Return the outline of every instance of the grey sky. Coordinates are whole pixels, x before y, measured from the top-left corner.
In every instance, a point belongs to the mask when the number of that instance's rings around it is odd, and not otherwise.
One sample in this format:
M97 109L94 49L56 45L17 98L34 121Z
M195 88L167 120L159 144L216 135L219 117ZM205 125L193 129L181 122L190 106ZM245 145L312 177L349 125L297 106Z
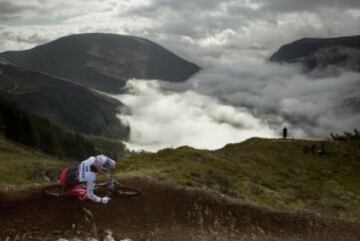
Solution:
M139 35L161 43L170 47L179 46L175 51L187 55L187 51L181 48L188 48L189 41L198 46L203 46L206 39L216 41L216 38L221 38L221 45L233 41L232 45L250 47L261 47L273 50L285 42L291 41L304 36L325 37L356 34L360 28L360 2L353 0L311 0L300 1L294 0L222 0L185 0L181 1L171 0L106 0L102 1L88 0L73 1L69 0L58 1L52 0L0 0L1 26L0 36L4 39L0 44L0 51L27 48L59 37L63 35L82 32L108 32ZM25 41L30 36L37 36L38 43ZM233 30L234 34L225 36L220 33L227 30Z
M284 12L293 12L306 11L315 12L320 10L333 9L342 10L360 8L360 2L356 0L340 0L342 1L336 0L304 0L300 1L294 0L272 0L268 1L260 0L255 0L264 6L262 8L275 11Z

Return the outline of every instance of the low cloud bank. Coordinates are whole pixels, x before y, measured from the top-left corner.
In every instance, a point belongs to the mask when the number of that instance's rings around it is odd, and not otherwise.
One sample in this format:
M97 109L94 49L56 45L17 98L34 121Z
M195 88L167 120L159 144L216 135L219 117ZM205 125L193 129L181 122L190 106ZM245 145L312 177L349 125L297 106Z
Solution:
M335 76L324 71L307 75L301 73L300 67L293 65L279 65L266 62L260 63L246 63L242 61L236 65L222 65L202 71L184 83L176 84L153 80L130 80L127 87L128 93L117 97L129 108L118 117L123 121L129 123L131 130L131 136L128 144L131 149L155 151L162 148L189 145L197 148L214 149L219 148L228 143L242 141L253 136L264 137L279 137L284 126L288 126L290 138L330 138L330 132L341 133L359 127L360 119L360 74L353 72L342 72L338 69Z
M127 86L128 90L128 94L116 96L129 108L118 117L124 122L129 123L131 130L130 139L128 143L129 149L155 151L167 147L176 147L184 145L188 145L196 148L213 149L219 148L227 143L236 142L255 136L270 137L277 136L276 132L271 129L267 123L255 117L244 108L227 105L220 102L216 99L203 95L191 90L180 91L168 90L164 89L164 83L155 80L151 81L139 80L130 80Z
M270 124L271 128L275 130L280 125L290 125L292 130L292 136L298 138L328 138L330 132L341 132L359 128L360 118L360 74L353 72L344 72L338 69L333 72L334 67L320 71L316 70L309 74L302 73L299 66L293 65L281 65L264 62L253 64L240 64L238 68L228 67L214 69L203 72L189 80L195 90L203 94L213 96L235 107L244 107L258 118Z

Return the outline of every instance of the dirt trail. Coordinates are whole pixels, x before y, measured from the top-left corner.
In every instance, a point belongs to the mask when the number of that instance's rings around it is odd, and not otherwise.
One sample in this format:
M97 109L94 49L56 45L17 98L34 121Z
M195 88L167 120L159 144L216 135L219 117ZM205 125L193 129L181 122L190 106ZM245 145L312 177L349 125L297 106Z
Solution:
M82 202L72 198L43 198L39 189L18 193L4 194L0 195L0 241L4 240L8 237L14 240L17 235L19 240L56 240L60 238L79 236L83 237L96 236L103 237L107 229L112 230L116 241L130 236L133 240L248 240L308 240L340 241L345 240L360 240L360 223L322 218L313 215L282 213L252 206L230 198L223 197L215 193L200 189L192 189L177 187L146 178L128 177L120 180L123 184L142 190L141 196L130 198L116 198L108 205L102 205L90 202ZM96 226L95 232L94 225L87 210L92 213Z

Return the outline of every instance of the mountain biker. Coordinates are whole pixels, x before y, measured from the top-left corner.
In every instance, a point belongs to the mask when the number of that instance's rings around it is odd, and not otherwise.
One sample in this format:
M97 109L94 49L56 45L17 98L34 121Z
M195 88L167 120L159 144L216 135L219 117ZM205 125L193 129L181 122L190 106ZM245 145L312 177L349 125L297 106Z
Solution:
M108 172L115 168L116 162L110 158L102 154L97 156L92 156L85 160L80 163L77 167L71 168L65 168L62 172L60 176L60 184L63 189L71 189L71 194L77 197L81 200L89 199L95 202L100 203L107 204L111 200L108 196L100 197L94 194L94 189L97 172L98 173ZM79 185L82 183L86 183L86 188Z

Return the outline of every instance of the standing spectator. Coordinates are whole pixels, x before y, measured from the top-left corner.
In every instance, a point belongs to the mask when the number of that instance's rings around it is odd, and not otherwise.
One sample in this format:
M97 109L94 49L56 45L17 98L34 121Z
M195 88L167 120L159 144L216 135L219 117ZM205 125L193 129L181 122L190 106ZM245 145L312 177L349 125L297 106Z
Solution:
M283 130L283 140L286 140L287 138L287 127L284 127Z

